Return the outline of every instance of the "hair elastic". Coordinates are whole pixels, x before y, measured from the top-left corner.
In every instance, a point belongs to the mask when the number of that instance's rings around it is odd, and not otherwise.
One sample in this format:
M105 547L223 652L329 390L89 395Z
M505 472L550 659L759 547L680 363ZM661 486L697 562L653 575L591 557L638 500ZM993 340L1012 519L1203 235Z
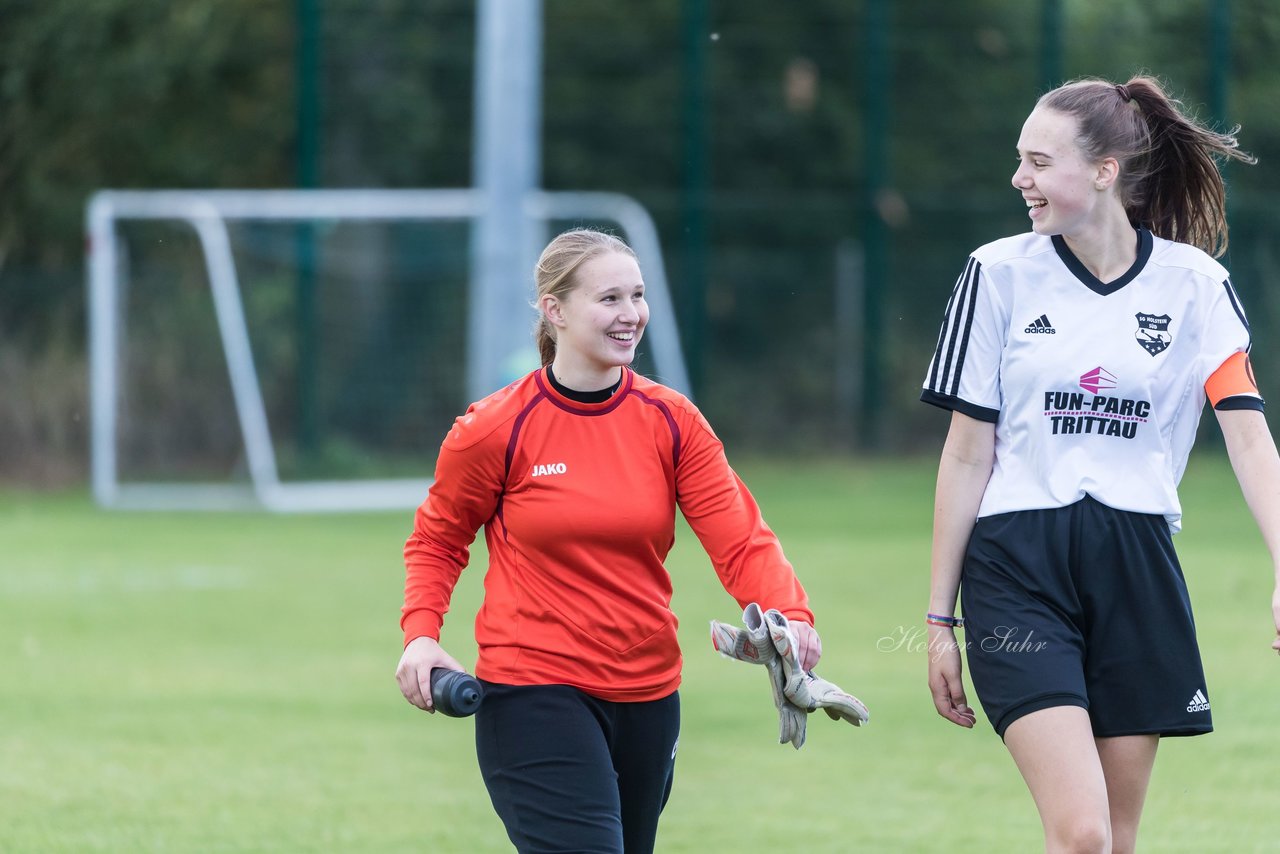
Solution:
M1132 96L1126 84L1117 84L1114 88L1126 104L1132 100Z

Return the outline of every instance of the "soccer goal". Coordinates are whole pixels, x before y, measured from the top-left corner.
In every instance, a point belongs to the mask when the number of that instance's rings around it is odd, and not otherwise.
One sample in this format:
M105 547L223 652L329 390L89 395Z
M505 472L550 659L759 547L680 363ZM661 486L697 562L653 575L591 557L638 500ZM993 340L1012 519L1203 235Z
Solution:
M104 191L93 195L87 210L92 478L94 497L102 506L125 509L231 509L257 507L286 512L412 508L426 496L440 439L468 401L467 316L471 291L467 236L484 203L477 190L279 191ZM524 199L525 214L548 229L581 223L617 227L639 256L653 313L639 367L687 394L689 387L656 230L645 209L629 197L608 193L533 192ZM538 364L531 339L529 353L505 367L512 380Z

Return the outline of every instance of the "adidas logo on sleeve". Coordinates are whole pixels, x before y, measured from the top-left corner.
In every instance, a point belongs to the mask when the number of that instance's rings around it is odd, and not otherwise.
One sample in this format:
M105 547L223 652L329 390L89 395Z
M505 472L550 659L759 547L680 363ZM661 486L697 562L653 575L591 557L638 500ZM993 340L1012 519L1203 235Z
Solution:
M1186 709L1189 713L1210 711L1210 705L1203 691L1198 689L1191 699Z

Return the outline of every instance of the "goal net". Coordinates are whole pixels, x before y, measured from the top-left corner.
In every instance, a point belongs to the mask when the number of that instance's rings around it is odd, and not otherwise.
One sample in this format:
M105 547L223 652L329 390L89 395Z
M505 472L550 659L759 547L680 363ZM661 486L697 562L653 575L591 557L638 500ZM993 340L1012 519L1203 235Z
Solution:
M283 512L409 508L426 497L440 440L469 400L467 321L471 309L470 232L482 204L473 190L103 192L88 205L93 494L103 506L136 509L229 509L255 506ZM594 193L534 193L526 198L525 213L552 230L585 223L614 228L630 241L641 260L653 316L637 368L689 393L655 229L645 210L628 197ZM509 381L538 366L531 336L528 347L502 365ZM525 289L532 300L532 273Z

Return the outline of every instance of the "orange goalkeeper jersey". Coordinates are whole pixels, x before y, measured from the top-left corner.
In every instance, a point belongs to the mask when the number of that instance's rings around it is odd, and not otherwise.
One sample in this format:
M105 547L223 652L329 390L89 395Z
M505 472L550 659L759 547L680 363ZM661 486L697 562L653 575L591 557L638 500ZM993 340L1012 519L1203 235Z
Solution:
M420 635L437 639L453 590L479 527L484 526L489 557L483 604L476 619L479 678L505 684L567 684L609 701L643 701L661 698L679 687L681 665L670 577L662 564L674 541L675 510L678 506L706 550L725 589L743 606L753 601L797 619L813 622L805 592L748 490L729 466L722 445L696 407L682 395L625 369L618 390L601 404L578 403L557 392L541 369L471 406L444 439L430 493L416 513L414 530L405 547L407 578L401 624L406 644Z

